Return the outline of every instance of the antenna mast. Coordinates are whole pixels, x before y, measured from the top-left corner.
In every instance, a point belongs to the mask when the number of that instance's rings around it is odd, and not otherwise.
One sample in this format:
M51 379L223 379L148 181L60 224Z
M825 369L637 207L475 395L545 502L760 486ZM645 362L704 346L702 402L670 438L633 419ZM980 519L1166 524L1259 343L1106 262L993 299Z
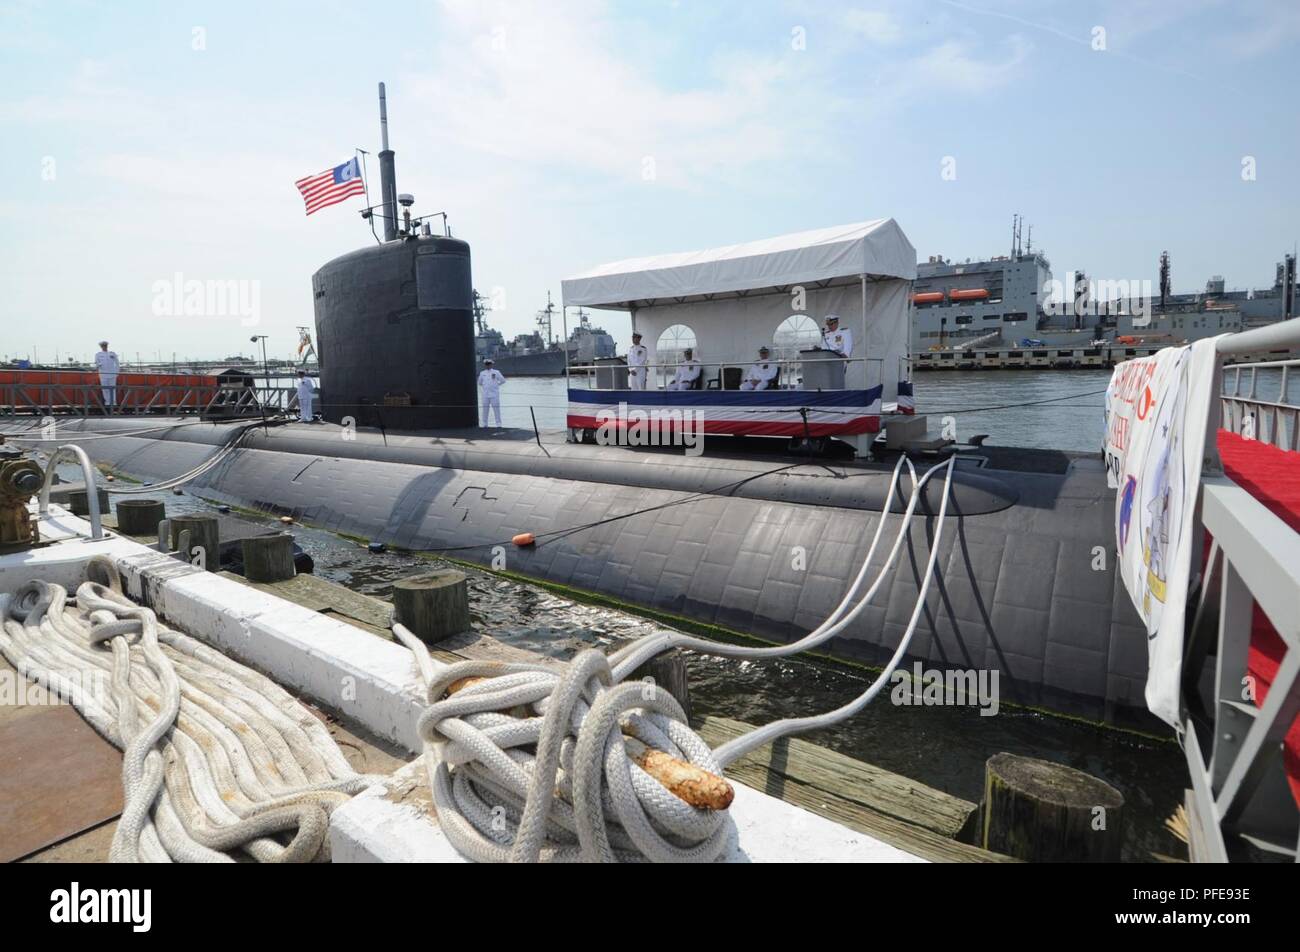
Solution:
M379 86L380 121L381 125L381 142L382 148L379 154L381 181L381 199L384 211L384 241L391 241L397 239L397 196L395 180L395 169L394 152L389 148L385 85L382 81Z
M548 303L546 308L538 312L536 322L539 330L545 330L545 343L549 346L553 341L552 317L553 313L553 306L549 290L547 296Z

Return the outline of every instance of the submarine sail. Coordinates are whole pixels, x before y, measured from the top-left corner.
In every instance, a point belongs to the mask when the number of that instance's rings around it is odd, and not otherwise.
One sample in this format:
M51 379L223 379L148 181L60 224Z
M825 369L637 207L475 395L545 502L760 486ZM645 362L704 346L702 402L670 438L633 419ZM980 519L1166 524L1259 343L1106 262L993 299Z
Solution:
M401 429L467 428L476 424L473 301L470 245L460 239L432 235L406 212L403 227L398 228L392 154L387 141L386 103L381 83L383 158L381 190L385 237L393 239L334 258L319 269L312 280L324 419L329 422ZM403 194L396 199L408 209L413 199Z

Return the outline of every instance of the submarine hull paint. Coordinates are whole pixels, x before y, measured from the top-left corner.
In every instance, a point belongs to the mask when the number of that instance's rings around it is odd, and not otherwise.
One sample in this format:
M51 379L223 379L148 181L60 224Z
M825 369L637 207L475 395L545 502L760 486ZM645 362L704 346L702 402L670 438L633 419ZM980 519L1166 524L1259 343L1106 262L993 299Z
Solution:
M322 528L418 550L470 547L454 554L484 565L504 551L507 570L780 642L796 638L820 622L841 597L865 554L880 513L868 510L719 495L676 506L680 491L567 478L356 459L288 451L243 448L191 485L203 496L299 518ZM998 472L1015 488L1016 504L978 514L950 515L938 560L941 576L932 586L909 656L936 668L998 670L1001 701L1042 707L1126 725L1152 726L1144 711L1145 634L1110 565L1093 571L1095 545L1110 551L1113 513L1100 462L1085 461L1063 476ZM870 606L829 647L833 654L872 665L886 659L905 630L929 551L933 519L915 516L895 570ZM183 472L211 455L211 446L182 431L164 439L125 437L88 442L95 456L139 477L156 478ZM658 506L663 507L547 542L545 533ZM542 544L517 550L507 542L519 532L535 532ZM691 469L697 462L681 458L671 465Z
M437 237L395 241L354 251L324 264L313 277L317 353L321 368L322 416L328 422L343 423L349 418L357 425L418 429L472 426L478 418L469 244L456 239Z

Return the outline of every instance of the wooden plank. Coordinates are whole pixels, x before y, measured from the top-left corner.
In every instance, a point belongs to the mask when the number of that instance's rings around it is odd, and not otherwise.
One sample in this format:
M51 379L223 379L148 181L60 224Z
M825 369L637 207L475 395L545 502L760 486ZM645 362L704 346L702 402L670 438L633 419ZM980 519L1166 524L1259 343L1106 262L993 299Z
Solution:
M357 621L372 629L388 630L392 616L392 605L377 598L352 591L344 587L308 574L302 574L279 582L261 583L251 582L235 573L221 572L223 576L313 610L332 614L347 620Z
M782 778L777 791L771 788L772 772L753 764L746 764L743 758L724 772L729 778L889 844L895 847L932 862L962 862L1015 863L1014 859L954 840L925 827L905 822L865 807L859 802L845 798L791 778Z
M773 775L767 786L775 796L784 778L826 791L877 813L888 815L904 822L923 827L948 838L956 837L977 809L976 805L868 763L863 762L796 737L789 737L745 755L737 764L758 767ZM699 723L698 732L712 748L752 730L750 725L726 718L706 717Z

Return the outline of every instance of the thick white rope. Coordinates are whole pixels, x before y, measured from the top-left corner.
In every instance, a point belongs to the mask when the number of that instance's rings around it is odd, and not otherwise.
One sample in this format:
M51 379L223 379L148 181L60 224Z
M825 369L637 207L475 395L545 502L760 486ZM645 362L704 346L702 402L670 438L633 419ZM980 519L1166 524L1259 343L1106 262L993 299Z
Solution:
M322 723L277 684L189 637L160 625L152 611L129 602L119 591L94 582L82 583L72 603L62 587L37 581L21 588L9 601L0 638L0 650L20 673L70 701L99 733L123 751L124 806L109 856L115 862L230 862L238 849L263 862L302 862L328 859L328 813L377 779L355 773Z
M536 665L465 661L436 672L424 644L400 624L393 625L395 636L415 653L430 705L419 720L429 778L441 828L461 854L475 861L714 861L725 853L732 827L718 810L688 805L629 759L625 737L714 774L747 752L782 736L829 726L854 715L875 698L905 655L922 613L940 550L954 469L952 458L929 469L918 479L913 465L903 456L894 469L882 515L863 563L844 598L821 625L795 643L765 648L736 647L668 631L645 637L607 657L595 649L578 654L561 672ZM865 609L893 568L926 484L942 469L945 477L926 569L909 623L885 669L857 698L835 710L812 717L786 719L761 727L712 751L687 725L684 713L669 693L653 685L623 680L654 656L676 646L723 657L772 658L804 652L833 638ZM890 517L903 466L907 466L913 488L891 548L868 591L854 604Z

